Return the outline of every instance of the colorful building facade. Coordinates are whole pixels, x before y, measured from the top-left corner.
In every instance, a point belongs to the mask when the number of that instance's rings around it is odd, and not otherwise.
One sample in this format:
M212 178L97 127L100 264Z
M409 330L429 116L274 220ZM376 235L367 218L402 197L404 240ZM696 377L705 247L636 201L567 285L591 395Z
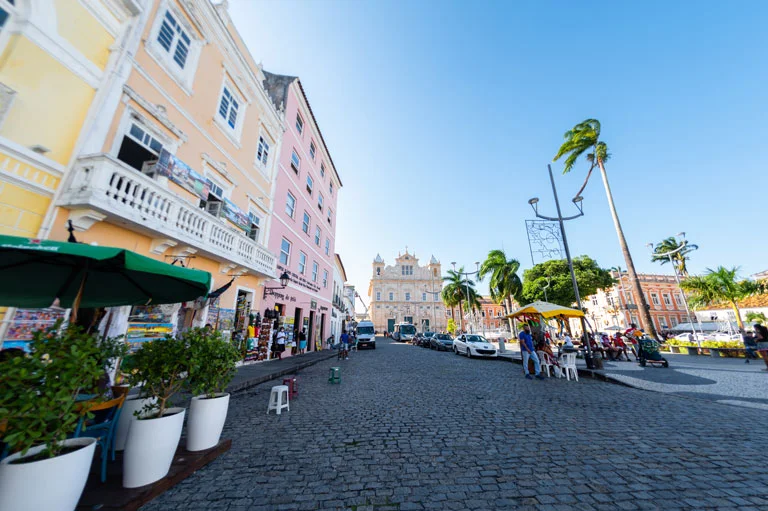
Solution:
M49 237L56 216L54 202L61 191L61 185L85 144L88 132L94 128L129 45L135 40L140 4L133 0L0 0L0 234L27 237ZM18 311L0 309L0 340L4 337Z
M277 156L278 161L274 184L274 211L268 245L271 251L277 255L277 276L288 274L289 282L285 289L271 291L265 305L279 310L290 339L303 331L310 351L317 349L331 333L331 321L333 317L333 301L337 199L342 184L300 80L296 77L265 73L265 86L275 107L280 111L285 123L281 149Z

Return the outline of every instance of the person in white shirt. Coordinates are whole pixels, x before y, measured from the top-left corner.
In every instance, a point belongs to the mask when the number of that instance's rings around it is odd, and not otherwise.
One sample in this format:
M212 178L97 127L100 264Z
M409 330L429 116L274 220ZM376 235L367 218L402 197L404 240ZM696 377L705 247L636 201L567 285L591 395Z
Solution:
M280 359L282 358L282 354L285 350L286 344L286 335L283 327L280 327L275 339L278 357Z

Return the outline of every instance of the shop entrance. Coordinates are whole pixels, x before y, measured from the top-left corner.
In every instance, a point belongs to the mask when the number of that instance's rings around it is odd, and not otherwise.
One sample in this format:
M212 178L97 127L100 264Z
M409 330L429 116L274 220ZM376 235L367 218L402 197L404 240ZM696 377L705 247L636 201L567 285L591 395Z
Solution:
M310 310L309 316L309 320L307 332L308 352L314 350L314 342L315 338L314 334L315 320L315 312Z
M395 319L393 318L387 320L387 331L390 333L394 332Z
M319 345L322 350L322 345L324 341L326 315L324 312L320 317L320 325L319 330L318 337L316 340L316 345Z
M296 308L294 316L294 332L295 346L299 347L298 346L300 336L299 335L302 330L302 312L303 312L301 308Z

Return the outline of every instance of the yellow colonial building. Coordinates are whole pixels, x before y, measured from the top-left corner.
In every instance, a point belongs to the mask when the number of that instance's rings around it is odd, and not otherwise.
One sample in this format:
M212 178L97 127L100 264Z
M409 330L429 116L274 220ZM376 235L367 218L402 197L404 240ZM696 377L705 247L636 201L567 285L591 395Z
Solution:
M272 214L275 176L284 126L283 111L274 106L263 87L264 74L246 48L227 13L227 1L215 4L208 0L51 0L55 12L68 11L54 19L61 39L71 38L66 47L84 49L78 71L86 75L79 86L65 71L50 54L45 61L35 40L25 40L23 23L17 36L38 53L36 61L8 43L0 67L0 81L12 91L21 91L25 82L15 75L30 62L41 62L24 74L30 84L30 98L15 98L2 129L3 143L9 143L9 164L2 164L0 204L0 233L66 240L72 228L79 242L123 247L166 262L211 272L215 290L231 282L216 302L179 304L176 308L138 311L129 307L120 309L116 325L155 321L186 327L209 323L229 331L250 312L261 312L265 280L276 278L276 257L265 248ZM29 109L13 113L19 103ZM1 4L17 8L7 0Z
M84 135L94 123L95 113L103 101L124 39L141 7L132 0L0 0L0 234L34 237L46 237L51 228L53 213L52 203L66 174L83 143ZM4 320L0 325L0 335L7 325ZM4 319L5 311L0 308L0 320Z

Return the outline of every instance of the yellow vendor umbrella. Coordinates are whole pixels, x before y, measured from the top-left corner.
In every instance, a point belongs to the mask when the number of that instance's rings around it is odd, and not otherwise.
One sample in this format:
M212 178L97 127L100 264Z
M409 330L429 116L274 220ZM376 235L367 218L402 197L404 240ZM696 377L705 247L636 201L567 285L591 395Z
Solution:
M527 314L537 314L546 319L562 316L565 317L581 317L585 316L582 312L576 309L565 307L560 305L542 301L535 301L520 308L505 317L508 318L515 318Z

